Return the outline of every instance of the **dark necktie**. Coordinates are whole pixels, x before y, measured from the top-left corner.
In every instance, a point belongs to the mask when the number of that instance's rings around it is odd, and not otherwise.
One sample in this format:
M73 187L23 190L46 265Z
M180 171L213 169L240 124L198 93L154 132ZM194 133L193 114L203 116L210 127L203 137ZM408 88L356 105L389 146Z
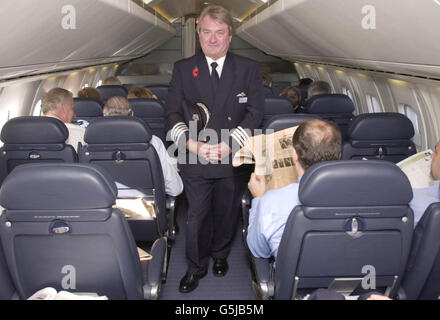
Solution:
M219 83L219 77L218 73L216 69L218 65L216 62L212 62L211 64L212 70L211 75L211 79L213 90L214 96L215 98L218 89Z

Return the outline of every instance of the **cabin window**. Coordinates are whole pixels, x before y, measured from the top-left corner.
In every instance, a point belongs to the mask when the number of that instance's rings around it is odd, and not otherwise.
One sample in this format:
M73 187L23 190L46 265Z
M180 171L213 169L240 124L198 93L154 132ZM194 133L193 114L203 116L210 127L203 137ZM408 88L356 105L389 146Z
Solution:
M40 116L41 114L41 101L42 103L41 98L36 104L33 111L33 116Z
M422 143L421 138L421 134L419 124L418 116L416 112L410 105L402 103L398 105L398 109L399 113L403 114L409 118L413 125L415 134L414 132L413 142L419 147L421 147Z
M370 95L366 95L367 105L369 113L376 113L383 112L382 108L378 99L374 96Z
M349 98L353 101L354 101L353 96L351 92L348 88L344 87L342 89L342 93L348 96L349 96Z

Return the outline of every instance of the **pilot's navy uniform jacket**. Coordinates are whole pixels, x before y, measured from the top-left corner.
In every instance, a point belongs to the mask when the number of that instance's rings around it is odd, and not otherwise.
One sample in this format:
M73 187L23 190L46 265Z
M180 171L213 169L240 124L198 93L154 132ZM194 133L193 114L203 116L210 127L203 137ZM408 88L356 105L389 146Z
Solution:
M167 130L170 130L172 140L176 143L185 143L189 137L189 123L193 118L190 107L199 102L206 105L212 115L206 127L217 131L218 141L212 141L212 144L220 143L222 139L235 151L242 147L245 141L261 123L263 115L264 96L260 68L256 62L229 52L228 51L221 75L217 95L214 99L209 70L205 55L201 53L187 59L181 60L175 63L166 105L167 113ZM188 165L179 165L180 170L200 174L208 178L215 178L232 176L237 169L232 168L232 153L228 164ZM227 129L231 131L230 135L222 138L220 129ZM191 136L195 141L195 137Z
M167 121L166 125L172 140L188 155L189 151L185 149L186 143L189 138L209 143L214 145L224 141L231 147L233 153L243 146L245 141L262 122L264 100L262 79L259 64L249 59L227 52L215 97L207 59L203 53L175 62L166 105ZM186 254L188 265L188 272L201 276L207 271L210 256L217 260L227 258L235 234L239 213L240 197L246 186L248 176L242 174L242 168L232 168L232 153L227 164L200 164L197 158L197 164L179 164L184 185L184 190L188 203L188 218L186 228ZM206 127L215 130L218 138L207 141L197 139L189 129L193 114L191 106L197 103L202 103L208 108L211 115ZM230 130L229 134L221 136L221 128Z

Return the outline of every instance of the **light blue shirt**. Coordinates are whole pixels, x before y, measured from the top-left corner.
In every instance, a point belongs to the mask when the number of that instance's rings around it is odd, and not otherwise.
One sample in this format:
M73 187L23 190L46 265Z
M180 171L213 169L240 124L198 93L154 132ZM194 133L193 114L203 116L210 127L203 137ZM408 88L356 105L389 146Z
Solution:
M412 209L414 213L414 227L416 225L423 215L427 207L431 204L435 202L440 202L440 193L439 195L440 180L431 181L430 186L426 188L413 189L413 199L409 204Z
M285 226L287 220L291 212L294 207L301 204L299 200L298 193L300 176L297 183L293 183L281 188L267 191L262 197L257 197L252 200L249 218L249 222L247 240L248 246L251 252L255 257L264 258L268 258L272 256L276 258L278 249Z

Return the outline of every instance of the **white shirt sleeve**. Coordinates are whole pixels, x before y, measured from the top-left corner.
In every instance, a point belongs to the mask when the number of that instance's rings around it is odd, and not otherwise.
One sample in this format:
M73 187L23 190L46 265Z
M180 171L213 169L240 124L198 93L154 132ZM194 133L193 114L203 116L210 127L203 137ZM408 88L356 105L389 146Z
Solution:
M65 123L66 126L69 132L69 135L65 143L68 144L72 145L76 152L78 152L77 148L79 143L83 144L81 145L85 145L84 139L85 129L85 128L78 125L73 124L69 123Z
M176 196L182 193L183 189L183 183L179 174L178 173L177 168L173 165L169 155L162 141L157 137L153 135L150 143L152 144L156 151L160 160L164 178L165 186L165 193L172 196Z

